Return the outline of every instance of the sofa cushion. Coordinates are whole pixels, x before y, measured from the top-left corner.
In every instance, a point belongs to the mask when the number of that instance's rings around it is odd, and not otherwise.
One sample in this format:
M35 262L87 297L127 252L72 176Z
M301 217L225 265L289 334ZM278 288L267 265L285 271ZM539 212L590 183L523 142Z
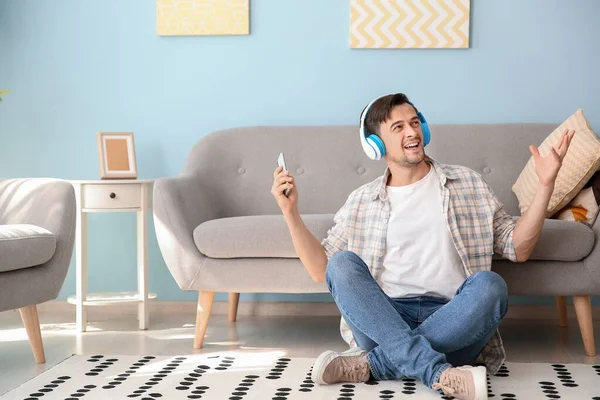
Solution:
M251 216L235 217L211 220L199 225L193 232L194 240L199 250L205 255L212 258L297 258L286 222L281 215L264 215L262 216ZM583 224L571 221L553 220L545 220L541 235L529 260L540 260L573 261L580 260L589 254L594 244L595 236L591 228ZM301 216L304 222L310 232L320 241L325 238L328 230L333 224L333 214L312 214ZM501 256L494 255L494 259L501 259Z
M282 215L264 215L260 216L247 216L226 218L211 220L203 223L196 228L193 233L194 240L201 253L212 258L265 257L298 258L294 248L290 233L286 223ZM333 224L333 214L304 214L302 218L309 231L320 240L326 236L328 230Z
M543 226L539 239L529 259L530 260L565 261L578 261L590 254L595 242L595 235L592 229L588 226L578 222L550 219L546 219ZM493 259L500 259L503 257L494 254Z
M8 225L0 225L0 272L11 271L43 264L51 259L56 249L56 240L53 234L49 231L41 227L35 225L21 224L10 224Z
M558 148L559 143L565 129L572 129L576 131L558 174L553 192L547 208L547 217L551 216L568 204L578 193L600 167L600 141L591 128L581 109L579 109L548 136L539 147L540 156L547 156L551 151L551 147ZM539 180L535 171L535 161L531 156L512 188L519 201L520 210L522 215L528 209L534 198Z
M564 208L554 215L553 218L563 220L575 221L584 223L591 227L594 223L597 215L598 215L600 202L600 172L596 172L575 198Z

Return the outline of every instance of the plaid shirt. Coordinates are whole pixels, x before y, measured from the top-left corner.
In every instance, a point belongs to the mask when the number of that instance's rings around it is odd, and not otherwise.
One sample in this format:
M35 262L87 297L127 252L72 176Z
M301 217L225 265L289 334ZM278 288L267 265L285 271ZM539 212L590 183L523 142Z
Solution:
M512 239L515 222L505 211L502 204L480 174L466 167L441 164L426 156L426 161L431 164L439 176L441 193L440 204L457 251L468 276L480 271L491 271L492 254L497 253L512 261L517 261ZM390 205L387 195L386 185L390 172L388 167L384 175L360 187L351 193L343 206L334 216L334 225L327 233L327 237L321 242L329 259L336 253L343 250L348 250L358 254L368 266L372 275L381 287L381 277L386 244L387 226L390 216ZM491 374L496 374L505 359L505 353L499 332L498 330L482 351L477 360L485 363ZM342 337L351 346L356 346L352 333L342 316L340 327Z

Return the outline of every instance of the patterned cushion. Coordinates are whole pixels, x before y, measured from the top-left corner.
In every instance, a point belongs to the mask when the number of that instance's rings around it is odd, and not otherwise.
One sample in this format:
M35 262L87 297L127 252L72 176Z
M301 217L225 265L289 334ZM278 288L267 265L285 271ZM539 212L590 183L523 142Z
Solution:
M551 146L557 147L561 136L565 129L572 129L576 131L568 151L563 161L563 165L557 177L554 190L547 209L548 218L569 203L580 191L600 166L600 141L592 130L581 109L576 112L550 134L539 147L539 152L541 156L549 155ZM519 176L512 188L518 199L521 215L525 212L532 202L538 185L538 179L535 169L534 158L530 157L525 167Z
M600 202L600 172L596 172L590 180L579 193L568 205L552 217L556 219L581 222L592 227L598 214Z

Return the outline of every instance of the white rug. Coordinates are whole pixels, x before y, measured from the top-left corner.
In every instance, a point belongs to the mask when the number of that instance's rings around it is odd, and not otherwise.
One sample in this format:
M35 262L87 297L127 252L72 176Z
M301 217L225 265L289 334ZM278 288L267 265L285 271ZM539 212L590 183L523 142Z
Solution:
M286 358L280 353L260 353L224 352L213 354L201 354L175 357L94 355L90 356L73 356L1 397L2 400L63 399L69 400L82 399L135 399L154 400L158 399L285 400L413 399L417 400L440 399L450 399L412 379L323 386L315 385L310 378L310 371L315 359L303 358ZM489 397L500 400L573 399L600 400L600 365L569 364L513 363L507 362L500 375L488 378Z

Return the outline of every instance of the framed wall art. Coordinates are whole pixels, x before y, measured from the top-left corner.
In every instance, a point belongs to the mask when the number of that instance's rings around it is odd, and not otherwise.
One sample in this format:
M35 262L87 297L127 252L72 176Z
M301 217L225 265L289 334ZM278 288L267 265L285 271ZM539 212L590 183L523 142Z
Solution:
M407 49L438 49L442 48L451 49L469 48L470 0L350 0L350 48Z
M132 132L98 132L97 137L100 171L100 179L133 179L137 178L137 172L134 137Z
M161 36L220 35L249 35L249 0L156 0L157 16L157 34Z

